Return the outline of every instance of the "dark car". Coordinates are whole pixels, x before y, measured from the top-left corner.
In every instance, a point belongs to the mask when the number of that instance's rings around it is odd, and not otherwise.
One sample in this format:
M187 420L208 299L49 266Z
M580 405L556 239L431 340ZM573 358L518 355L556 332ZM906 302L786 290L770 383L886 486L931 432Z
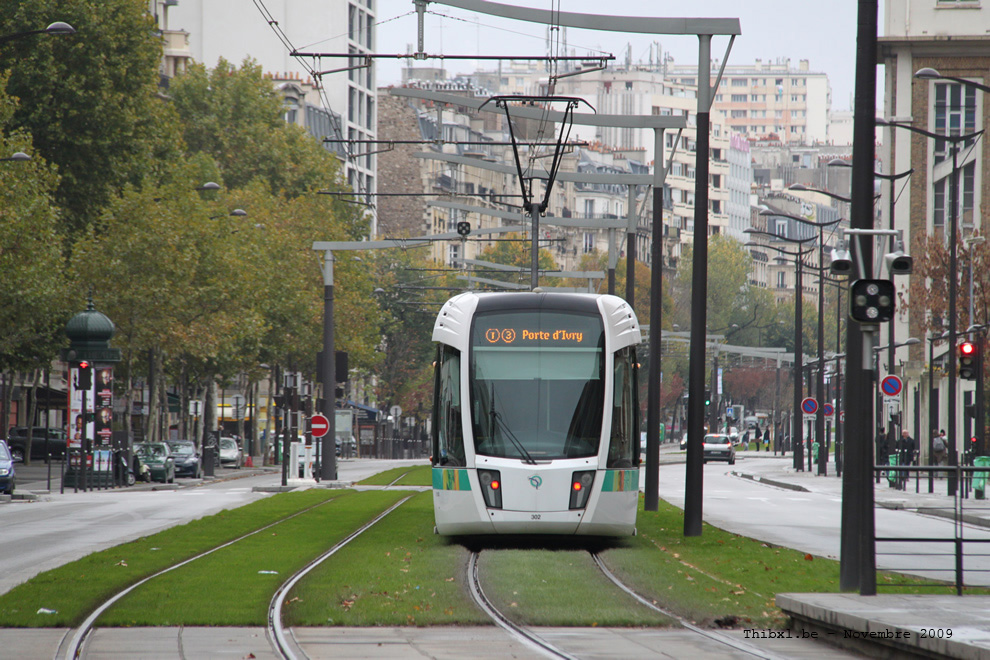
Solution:
M180 477L185 477L202 478L202 467L199 453L195 445L192 441L182 440L176 440L167 442L173 455L175 466L175 476Z
M731 465L735 463L736 449L729 435L725 434L705 434L703 442L703 462L716 460L720 461L724 460Z
M32 432L33 438L31 444L31 460L44 460L50 450L51 457L60 459L64 456L67 443L67 436L65 430L58 428L47 428L48 443L46 448L46 428L35 426ZM7 441L8 449L16 462L23 462L27 451L28 435L28 427L11 427L8 432Z
M5 442L0 439L0 493L12 495L15 487L16 478L13 458Z
M148 467L148 479L165 483L173 483L175 478L175 462L167 444L163 442L150 443L135 443L134 448L134 453L140 463Z

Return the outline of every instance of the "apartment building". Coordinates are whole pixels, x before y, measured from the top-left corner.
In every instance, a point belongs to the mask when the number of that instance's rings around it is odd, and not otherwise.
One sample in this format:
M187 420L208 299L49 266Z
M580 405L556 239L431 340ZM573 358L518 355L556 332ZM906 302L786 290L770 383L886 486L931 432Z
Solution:
M723 79L714 99L713 109L724 113L727 128L731 131L756 138L775 136L784 144L805 144L828 143L833 139L829 133L832 98L829 80L825 73L812 71L809 60L801 59L797 67L793 67L789 58L779 58L774 61L755 60L754 64L725 66ZM693 65L668 65L669 80L688 86L697 85L697 67Z

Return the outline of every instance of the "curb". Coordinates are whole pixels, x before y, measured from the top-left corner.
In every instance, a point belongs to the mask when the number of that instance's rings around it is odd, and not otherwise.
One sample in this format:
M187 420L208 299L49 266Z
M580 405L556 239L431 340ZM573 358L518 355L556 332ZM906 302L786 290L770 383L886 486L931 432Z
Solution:
M737 477L780 488L800 492L811 492L810 490L802 486L781 481L766 478L751 474L738 472L734 470L729 473Z

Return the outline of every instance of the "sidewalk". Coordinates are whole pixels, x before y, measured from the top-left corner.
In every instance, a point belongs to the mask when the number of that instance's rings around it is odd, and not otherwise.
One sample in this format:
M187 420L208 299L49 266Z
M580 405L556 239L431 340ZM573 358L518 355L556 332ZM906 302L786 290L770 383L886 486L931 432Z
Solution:
M874 596L861 596L853 593L811 594L786 593L776 595L776 604L793 619L792 632L818 635L819 639L877 657L982 658L990 659L990 596L966 595L962 596L882 594ZM731 474L779 488L842 497L842 478L836 476L834 461L828 464L826 476L817 476L817 465L813 471L794 471L792 455L774 457L764 452L740 451L740 460ZM916 481L912 476L905 490L891 488L886 477L873 487L876 506L889 509L914 511L921 514L952 519L956 499L947 495L947 479L935 479L930 494L927 476ZM971 491L970 498L961 500L964 522L990 530L990 500L975 500ZM751 464L747 469L748 458L775 459L758 466Z

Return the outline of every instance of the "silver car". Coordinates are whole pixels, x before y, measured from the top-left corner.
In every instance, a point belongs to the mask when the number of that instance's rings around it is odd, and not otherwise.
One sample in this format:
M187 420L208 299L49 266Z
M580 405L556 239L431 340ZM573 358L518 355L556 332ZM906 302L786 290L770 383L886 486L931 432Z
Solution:
M243 460L242 455L242 451L235 438L229 437L221 437L219 447L219 458L221 466L230 466L240 469Z
M725 461L732 466L735 462L736 449L729 435L725 434L708 434L704 436L703 445L703 463L710 461Z

